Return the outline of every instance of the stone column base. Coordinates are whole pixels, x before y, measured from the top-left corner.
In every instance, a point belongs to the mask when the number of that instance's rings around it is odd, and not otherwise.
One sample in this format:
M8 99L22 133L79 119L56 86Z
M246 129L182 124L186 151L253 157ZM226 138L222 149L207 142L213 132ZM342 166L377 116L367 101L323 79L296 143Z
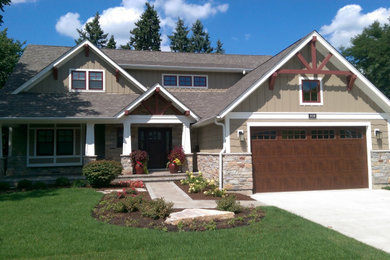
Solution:
M84 156L83 159L83 165L84 165L90 162L95 161L97 160L97 156L96 155L94 156Z
M188 172L193 172L193 155L191 152L190 154L186 154L186 162L183 164L182 169L183 172L190 171Z
M121 162L123 169L122 174L127 175L133 174L133 168L131 162L130 155L120 155Z

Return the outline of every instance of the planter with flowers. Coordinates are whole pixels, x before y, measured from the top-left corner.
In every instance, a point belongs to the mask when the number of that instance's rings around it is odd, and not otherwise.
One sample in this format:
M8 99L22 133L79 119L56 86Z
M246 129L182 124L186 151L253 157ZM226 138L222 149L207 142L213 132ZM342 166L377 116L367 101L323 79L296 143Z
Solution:
M138 150L131 152L130 155L131 162L133 169L133 173L140 174L147 174L148 172L147 166L148 156L146 151Z
M186 157L183 148L180 146L175 146L171 151L168 156L169 161L167 164L168 169L169 167L170 173L177 173L180 169L181 171L181 166L185 163L186 159Z

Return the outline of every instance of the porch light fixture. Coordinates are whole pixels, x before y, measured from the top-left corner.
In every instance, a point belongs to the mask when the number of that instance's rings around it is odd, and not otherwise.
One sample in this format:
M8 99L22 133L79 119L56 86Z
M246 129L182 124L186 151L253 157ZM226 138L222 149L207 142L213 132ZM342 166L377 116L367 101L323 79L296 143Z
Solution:
M382 131L379 130L381 129L374 129L374 132L377 139L382 139Z
M240 142L244 142L245 141L244 137L244 133L243 130L239 130L237 131L237 135L238 137Z

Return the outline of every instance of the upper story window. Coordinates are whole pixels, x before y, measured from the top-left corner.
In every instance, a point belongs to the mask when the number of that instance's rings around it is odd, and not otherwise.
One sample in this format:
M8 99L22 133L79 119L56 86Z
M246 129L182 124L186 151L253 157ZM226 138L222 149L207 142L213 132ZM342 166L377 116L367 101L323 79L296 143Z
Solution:
M206 75L169 75L165 74L164 76L163 74L163 85L166 87L171 87L190 88L207 88L208 86L208 79Z
M70 81L69 83L70 87L70 91L74 91L81 92L85 91L92 92L100 92L105 90L104 77L104 71L100 70L90 70L86 69L88 70L71 70L70 73Z
M300 78L300 104L303 105L323 105L323 95L322 84L321 80L317 78L313 79Z

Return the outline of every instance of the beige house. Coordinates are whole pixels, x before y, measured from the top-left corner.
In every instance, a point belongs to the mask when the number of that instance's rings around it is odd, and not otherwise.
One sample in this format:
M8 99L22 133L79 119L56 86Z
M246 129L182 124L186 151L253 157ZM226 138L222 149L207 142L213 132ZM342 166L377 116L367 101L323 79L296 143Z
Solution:
M72 48L64 47L29 45L4 88L0 90L0 121L2 136L0 154L2 175L54 174L59 173L80 174L82 165L89 161L103 158L121 161L126 174L132 173L129 157L130 152L139 149L148 151L150 169L165 168L169 151L175 146L181 145L187 155L186 170L201 171L208 177L216 179L226 189L247 192L358 188L369 188L390 183L390 156L389 139L390 101L320 35L314 31L274 56L201 54L99 49L87 41Z

